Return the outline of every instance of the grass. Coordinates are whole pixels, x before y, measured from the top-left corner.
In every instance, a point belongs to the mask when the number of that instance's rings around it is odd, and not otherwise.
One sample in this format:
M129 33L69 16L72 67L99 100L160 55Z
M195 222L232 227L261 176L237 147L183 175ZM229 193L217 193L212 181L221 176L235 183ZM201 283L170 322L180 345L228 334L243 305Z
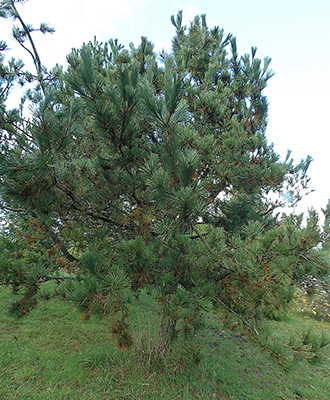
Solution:
M330 387L330 345L320 352L323 359L320 365L308 363L303 357L283 367L276 360L281 358L281 352L275 352L276 343L285 343L293 332L304 332L311 328L316 335L324 331L330 334L330 326L328 322L319 321L294 313L285 321L266 323L271 334L267 339L273 346L273 352L264 349L245 336L239 325L232 324L231 328L226 322L225 315L214 313L207 316L205 329L199 334L197 344L202 355L202 361L198 364L190 363L185 366L178 356L179 349L165 360L160 360L153 352L158 316L154 309L153 299L144 292L131 306L135 343L131 351L126 353L116 349L109 336L109 321L92 317L85 322L76 307L59 297L43 295L35 309L23 318L12 317L8 311L14 299L8 288L0 288L0 400L25 399L69 400L112 399L121 400L146 399L179 400L214 399L257 400L286 399L329 399ZM163 361L164 368L160 369L158 364Z

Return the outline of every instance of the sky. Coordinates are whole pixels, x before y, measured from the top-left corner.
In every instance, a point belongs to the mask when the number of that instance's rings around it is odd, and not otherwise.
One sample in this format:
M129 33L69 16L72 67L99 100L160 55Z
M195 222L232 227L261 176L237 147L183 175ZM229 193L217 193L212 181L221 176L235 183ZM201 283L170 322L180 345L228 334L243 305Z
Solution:
M272 57L271 68L275 73L264 92L268 99L269 105L268 127L266 133L269 143L273 143L276 152L284 159L288 150L292 151L291 155L297 163L309 155L314 159L308 171L314 191L302 200L295 211L301 212L313 207L318 211L325 207L330 197L330 120L330 0L156 0L30 0L18 7L25 21L37 27L42 22L46 22L57 31L52 35L35 35L35 39L42 63L49 69L57 63L66 67L66 56L74 48L80 48L82 44L95 38L103 42L116 37L126 48L131 41L137 46L140 42L141 36L147 36L155 45L157 51L165 50L170 51L172 38L176 30L170 20L171 15L176 15L179 10L183 10L183 23L188 26L196 15L205 14L209 27L218 26L237 38L238 50L241 55L250 52L252 46L258 48L257 55L260 59L268 56ZM11 24L0 20L0 39L7 39ZM11 42L12 52L7 54L18 56L20 50Z

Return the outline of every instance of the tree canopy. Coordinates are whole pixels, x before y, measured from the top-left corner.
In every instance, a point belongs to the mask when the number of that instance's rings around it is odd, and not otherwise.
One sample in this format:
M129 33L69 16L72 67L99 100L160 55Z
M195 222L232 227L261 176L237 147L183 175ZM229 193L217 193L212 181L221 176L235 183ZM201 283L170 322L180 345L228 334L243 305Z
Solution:
M112 330L121 347L130 346L128 297L145 287L156 295L163 318L159 336L166 349L175 338L189 336L202 325L203 312L219 304L246 318L283 317L294 292L294 284L312 276L321 278L328 274L328 259L316 248L323 240L316 213L311 211L304 226L301 216L276 214L283 204L280 195L289 191L299 200L301 190L307 187L310 156L297 165L288 157L283 162L266 139L268 102L263 92L273 74L269 67L271 58L257 59L257 49L252 47L251 54L239 55L235 38L218 27L208 28L205 15L196 16L188 27L182 24L182 12L170 18L176 30L170 53L156 54L152 43L144 36L136 48L132 43L127 50L116 39L102 44L95 39L68 54L66 69L57 65L49 72L43 67L32 39L35 29L24 23L15 7L16 1L3 1L0 16L18 20L22 25L13 29L14 37L24 46L30 45L37 74L25 71L23 61L0 59L0 183L1 205L11 222L2 230L0 270L2 281L26 292L15 307L23 315L34 302L39 285L49 279L64 279L63 271L70 273L65 282L67 295L85 310L86 316L97 311L113 317ZM27 91L25 102L30 102L32 114L27 117L22 104L11 111L6 105L10 90L16 81L22 84L32 82L36 85ZM45 24L40 24L41 33L54 31Z

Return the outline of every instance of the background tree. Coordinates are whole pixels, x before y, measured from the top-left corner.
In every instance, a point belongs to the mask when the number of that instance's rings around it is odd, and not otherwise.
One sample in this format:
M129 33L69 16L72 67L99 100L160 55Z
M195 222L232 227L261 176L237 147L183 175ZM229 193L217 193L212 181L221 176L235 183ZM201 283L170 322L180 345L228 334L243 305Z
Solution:
M330 200L329 200L327 205L326 208L322 210L324 215L324 228L323 228L325 236L323 242L323 249L328 252L328 257L330 260Z

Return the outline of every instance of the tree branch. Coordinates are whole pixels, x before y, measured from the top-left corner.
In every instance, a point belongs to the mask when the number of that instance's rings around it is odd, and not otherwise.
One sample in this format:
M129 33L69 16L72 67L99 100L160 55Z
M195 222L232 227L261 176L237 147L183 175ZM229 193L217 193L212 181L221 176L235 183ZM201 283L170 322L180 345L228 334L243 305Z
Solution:
M16 8L13 0L11 0L11 4L15 14L15 17L17 17L21 24L25 33L26 33L33 50L33 55L32 53L29 49L25 48L23 44L19 42L22 46L24 48L29 52L33 59L39 78L37 78L41 86L43 92L45 95L45 88L43 80L42 71L41 61L33 40L29 30Z
M213 251L210 246L206 241L202 234L199 231L192 222L191 225L191 226L193 230L204 244L208 250L213 256L217 256ZM232 271L233 271L233 269L225 264L220 260L218 262L220 267L227 270Z
M61 242L55 233L51 231L49 231L50 236L53 241L60 246L59 247L59 248L68 261L72 262L76 262L79 263L80 261L71 254L69 252L67 249Z

